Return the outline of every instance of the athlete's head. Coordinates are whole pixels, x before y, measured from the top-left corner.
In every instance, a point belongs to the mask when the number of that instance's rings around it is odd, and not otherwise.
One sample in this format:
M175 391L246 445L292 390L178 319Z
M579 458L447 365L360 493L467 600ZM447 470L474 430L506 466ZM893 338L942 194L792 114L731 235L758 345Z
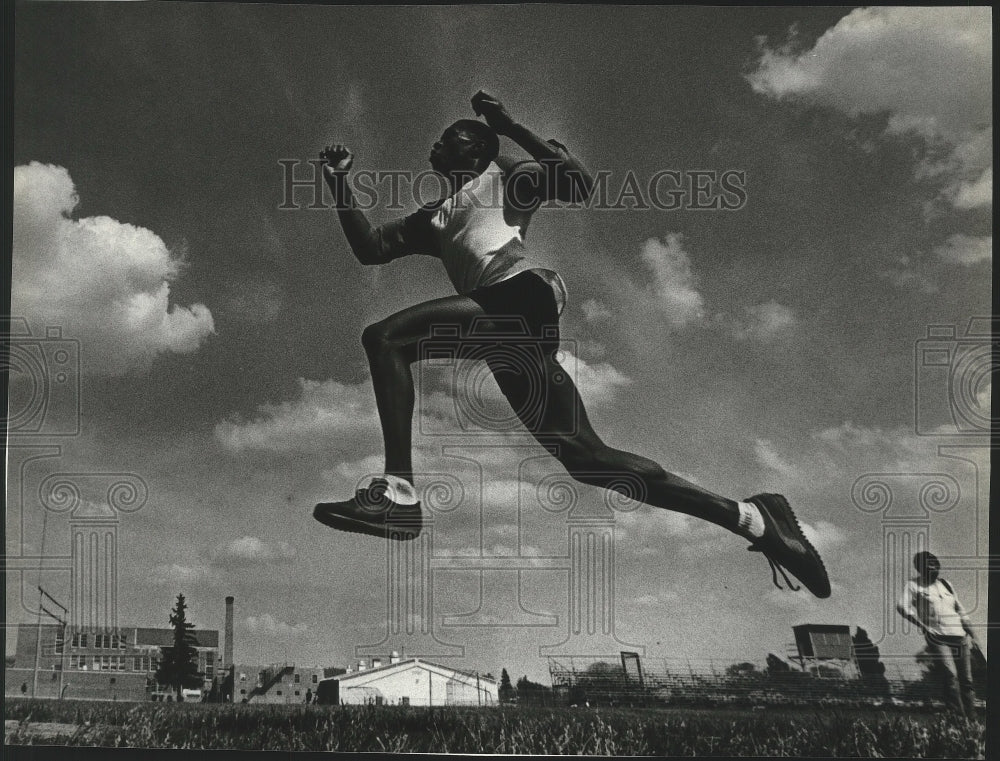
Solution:
M930 582L935 581L939 574L941 566L940 562L935 555L927 551L922 551L915 554L913 560L913 564L920 576Z
M499 154L499 140L494 130L485 123L469 119L463 119L456 122L447 128L433 146L429 157L432 168L439 172L446 174L457 171L482 173Z

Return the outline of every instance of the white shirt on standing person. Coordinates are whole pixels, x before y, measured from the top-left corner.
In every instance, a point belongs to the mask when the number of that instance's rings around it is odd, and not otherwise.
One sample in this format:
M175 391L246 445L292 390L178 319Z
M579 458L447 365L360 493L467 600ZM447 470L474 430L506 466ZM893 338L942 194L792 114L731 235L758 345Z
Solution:
M966 628L963 622L966 618L966 613L960 602L948 583L939 578L930 583L925 583L918 575L909 581L900 600L900 606L915 616L923 625L928 634L940 636L965 636Z

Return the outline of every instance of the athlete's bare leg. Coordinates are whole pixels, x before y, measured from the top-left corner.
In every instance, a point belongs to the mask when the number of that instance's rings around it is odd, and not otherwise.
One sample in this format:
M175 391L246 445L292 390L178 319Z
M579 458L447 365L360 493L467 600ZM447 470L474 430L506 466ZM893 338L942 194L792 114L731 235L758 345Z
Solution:
M580 395L563 367L555 360L554 348L539 353L539 364L519 367L522 372L494 372L501 389L534 437L551 451L575 480L601 487L624 484L633 497L656 507L683 512L734 531L738 521L738 504L667 472L652 460L607 446L592 428ZM429 337L434 326L456 326L461 334L467 332L475 319L478 329L489 328L485 312L477 302L465 296L450 296L409 307L365 329L362 340L368 356L385 443L386 472L413 482L411 446L414 393L411 363L419 360L418 351L420 341ZM545 403L540 410L532 403L540 383L545 387Z

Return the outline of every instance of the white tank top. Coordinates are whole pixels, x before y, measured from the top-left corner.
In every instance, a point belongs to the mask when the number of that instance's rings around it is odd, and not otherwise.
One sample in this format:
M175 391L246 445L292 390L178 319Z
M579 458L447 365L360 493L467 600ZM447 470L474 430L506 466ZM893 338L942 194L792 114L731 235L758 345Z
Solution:
M513 227L504 219L503 196L503 177L498 167L492 165L487 171L469 181L431 213L432 234L438 246L438 254L456 291L463 295L475 289L496 284L525 271L537 272L552 287L559 313L564 309L567 299L566 287L559 274L529 258L523 245L525 231L532 212L515 212L511 220L516 223Z

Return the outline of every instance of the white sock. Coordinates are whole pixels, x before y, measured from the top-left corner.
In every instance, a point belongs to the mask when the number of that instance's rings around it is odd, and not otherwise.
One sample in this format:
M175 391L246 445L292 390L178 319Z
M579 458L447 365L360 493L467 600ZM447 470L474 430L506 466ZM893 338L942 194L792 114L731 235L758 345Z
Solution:
M389 484L386 494L394 503L402 505L414 505L419 503L415 488L409 481L394 475L386 475L382 476Z
M736 532L748 538L754 539L762 537L764 533L764 522L762 516L758 507L751 503L738 501L739 517Z

